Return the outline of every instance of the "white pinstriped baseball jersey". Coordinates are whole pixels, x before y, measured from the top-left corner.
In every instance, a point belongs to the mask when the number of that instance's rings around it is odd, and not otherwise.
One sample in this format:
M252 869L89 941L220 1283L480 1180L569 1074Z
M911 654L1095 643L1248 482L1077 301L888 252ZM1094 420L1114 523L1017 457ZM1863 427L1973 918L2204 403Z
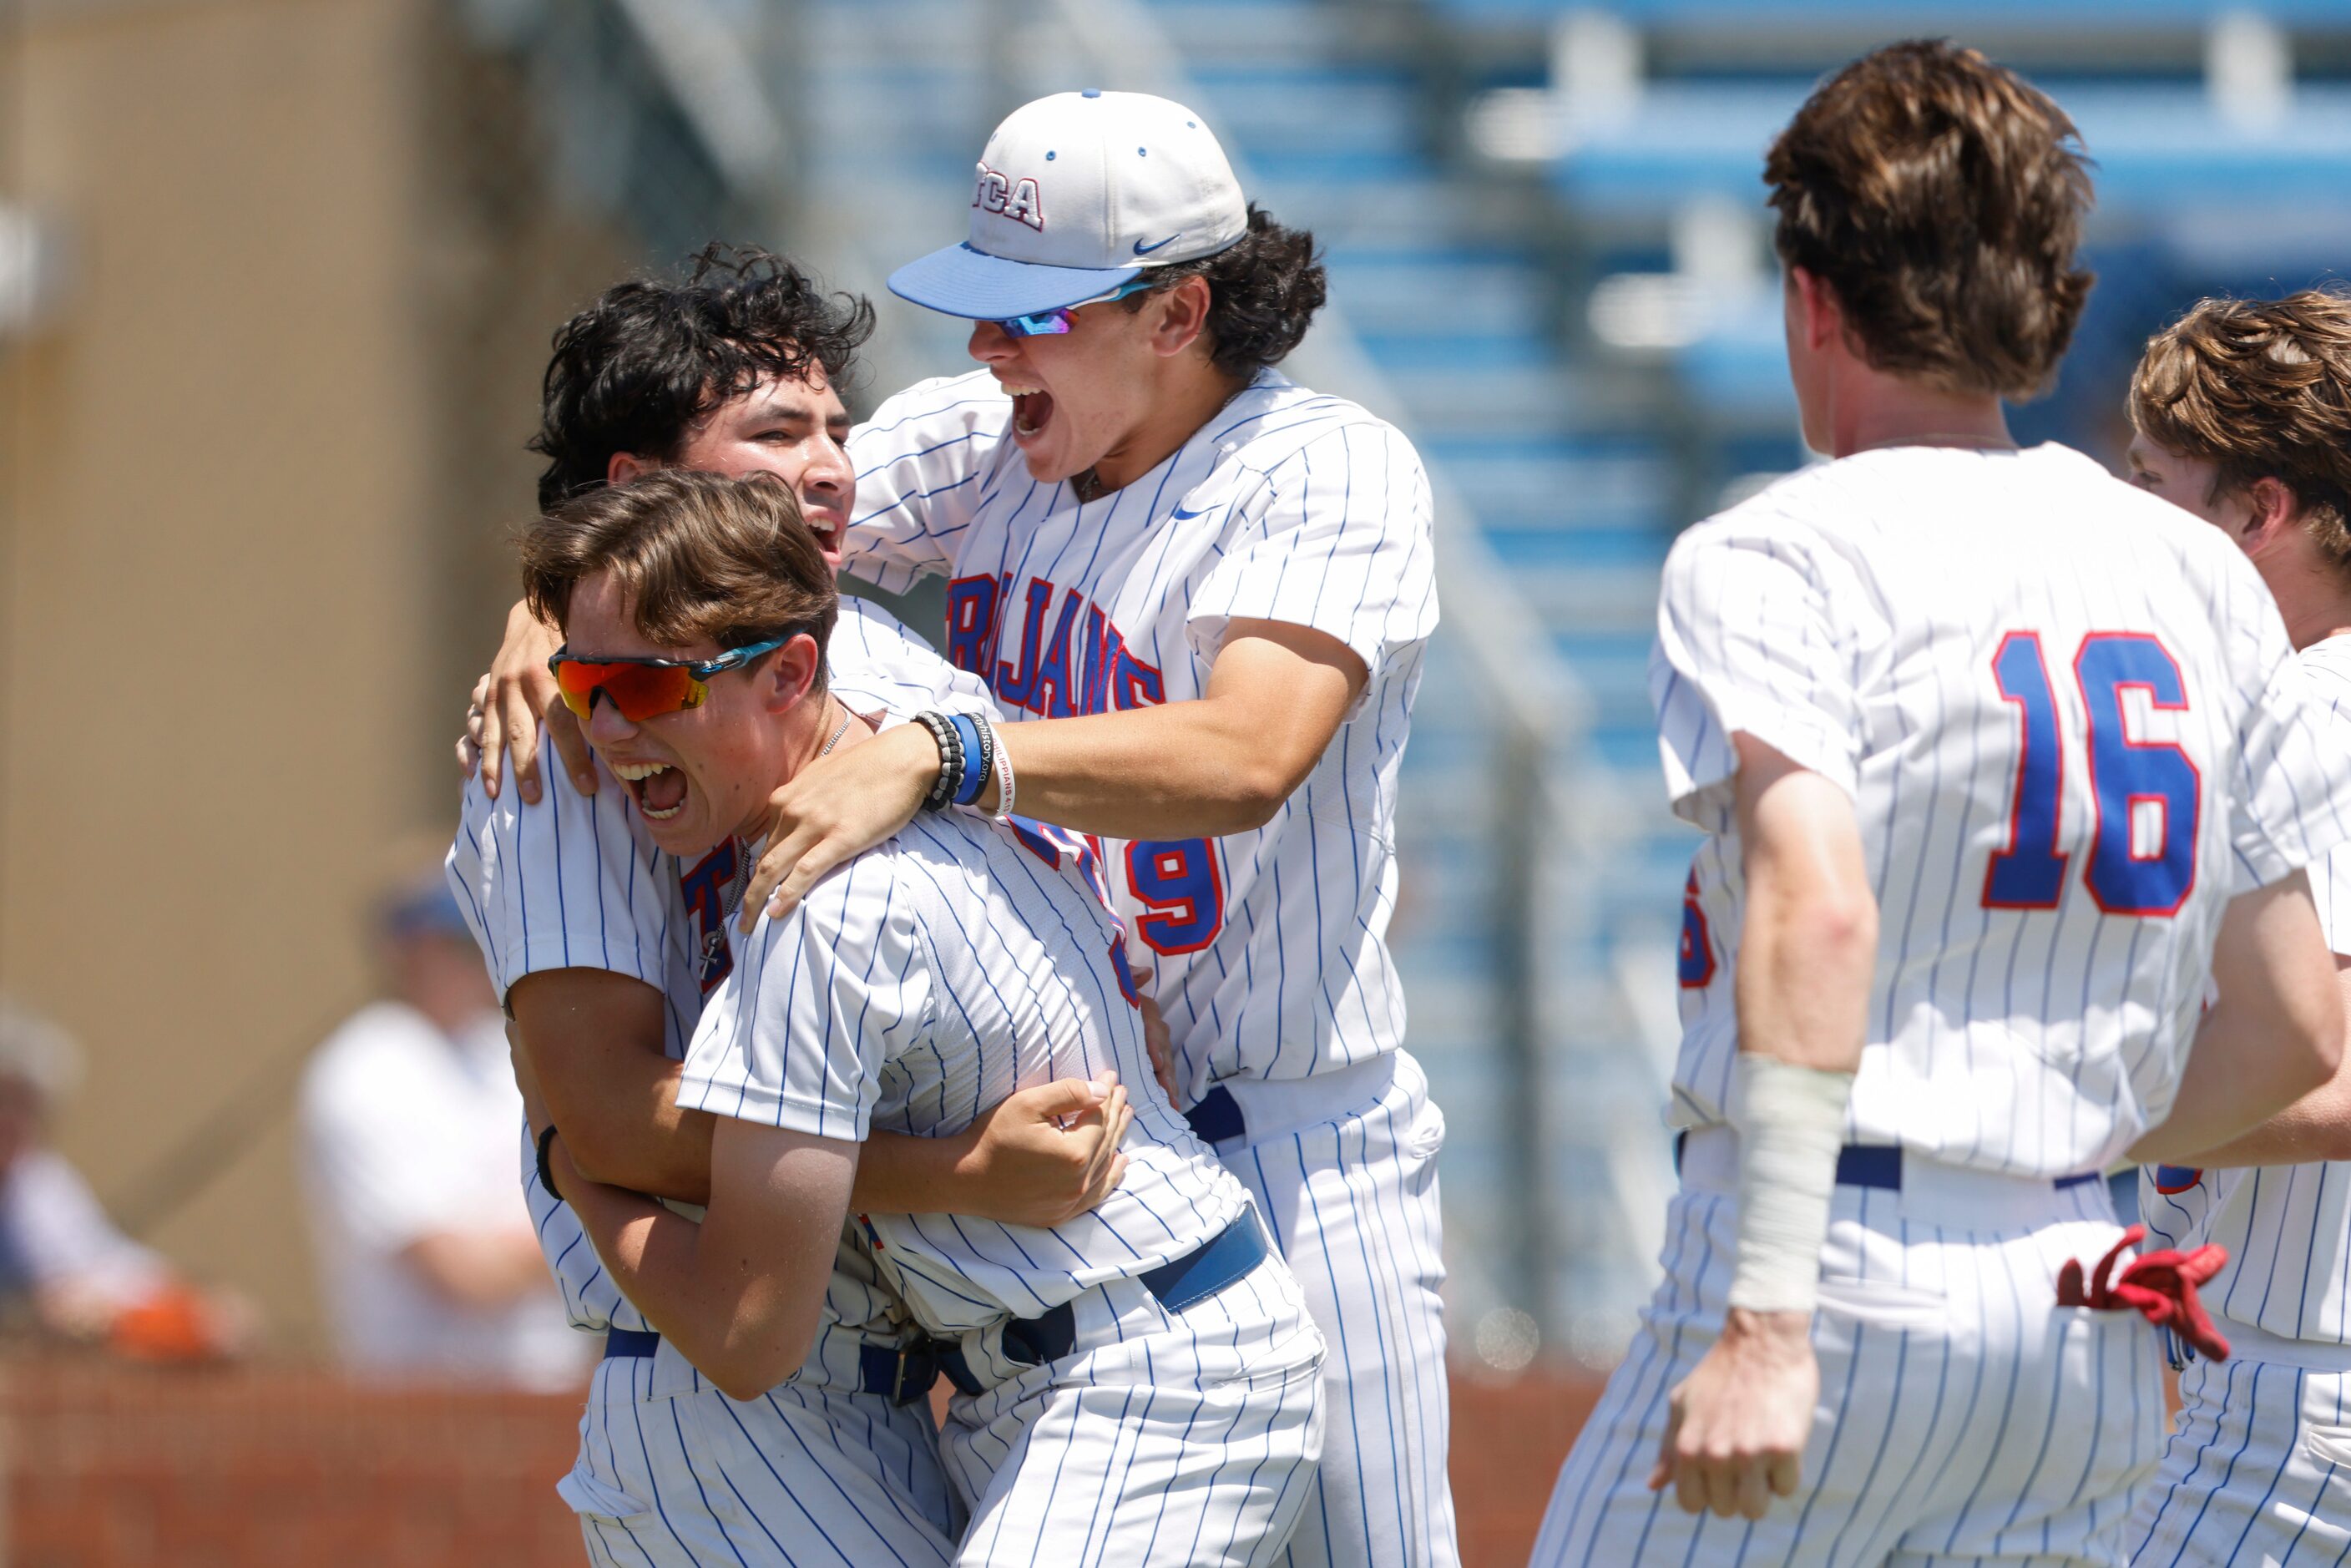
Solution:
M2099 1169L2168 1113L2198 1014L2218 921L2231 896L2291 874L2351 834L2351 772L2330 767L2305 678L2259 575L2220 532L2113 478L2087 457L2052 444L2015 454L1911 447L1866 453L1802 472L1684 535L1667 559L1652 674L1667 782L1678 813L1708 829L1686 910L1681 973L1685 1036L1673 1086L1677 1125L1720 1123L1736 1044L1733 985L1743 893L1731 803L1734 731L1747 731L1854 796L1879 918L1879 958L1847 1132L1854 1142L1901 1145L1947 1164L2047 1178Z
M1106 1281L1133 1277L1193 1251L1243 1213L1245 1194L1154 1087L1117 921L1081 875L1077 860L1092 851L1076 836L1019 823L1006 828L960 813L924 814L897 834L828 874L781 923L768 916L737 943L737 966L705 1007L677 1093L680 1105L833 1139L862 1141L871 1127L924 1136L952 1134L1016 1090L1113 1068L1137 1090L1125 1177L1097 1208L1049 1230L941 1215L857 1215L856 1224L884 1277L927 1330L945 1336L1045 1312Z
M890 400L851 439L860 499L844 547L844 570L897 591L935 571L947 578L946 652L953 664L982 674L1011 717L1083 715L1200 697L1228 620L1269 619L1306 625L1337 637L1365 662L1369 685L1313 773L1265 828L1220 839L1104 843L1118 908L1140 941L1180 1058L1179 1093L1187 1103L1223 1078L1294 1079L1395 1050L1404 1033L1404 998L1384 939L1395 896L1394 822L1397 771L1426 642L1437 620L1430 504L1425 474L1408 441L1355 404L1301 389L1268 369L1160 466L1114 493L1081 506L1069 486L1033 481L1008 432L1011 404L987 371L922 383Z
M501 998L526 974L559 967L597 967L632 976L655 988L664 998L664 1050L682 1061L705 998L723 978L732 957L724 934L752 861L731 841L689 864L661 852L643 834L625 791L598 762L600 789L584 800L562 783L550 749L543 758L542 801L528 807L512 788L493 802L476 778L468 781L448 871ZM984 688L941 660L928 646L880 607L844 595L827 653L833 694L856 711L903 716L924 708L993 712ZM590 1330L650 1328L606 1272L572 1212L538 1185L526 1131L523 1174L533 1218L575 1327ZM867 1322L884 1310L883 1299L856 1288L864 1267L844 1251L850 1274L836 1273L835 1289L852 1288L829 1306L843 1322Z
M2216 1241L2229 1250L2229 1264L2199 1292L2209 1311L2286 1339L2351 1344L2351 1163L2314 1164L2202 1170L2168 1166L2144 1167L2140 1178L2140 1211L2157 1244L2188 1249ZM2314 643L2300 655L2318 704L2327 709L2325 756L2336 773L2351 773L2351 635ZM2339 955L2351 948L2351 847L2336 849L2309 868L2312 889L2330 946Z

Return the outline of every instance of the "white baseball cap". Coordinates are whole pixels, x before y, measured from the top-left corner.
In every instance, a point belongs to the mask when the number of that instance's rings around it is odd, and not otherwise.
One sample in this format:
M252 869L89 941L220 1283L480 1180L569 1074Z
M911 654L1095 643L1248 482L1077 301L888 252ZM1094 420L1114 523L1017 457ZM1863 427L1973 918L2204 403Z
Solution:
M902 267L887 280L893 294L945 314L973 319L1009 319L1077 304L1111 291L1152 266L1199 258L1224 250L1247 232L1247 204L1222 149L1197 113L1168 99L1144 94L1091 89L1039 99L1012 112L991 135L977 169L968 239Z

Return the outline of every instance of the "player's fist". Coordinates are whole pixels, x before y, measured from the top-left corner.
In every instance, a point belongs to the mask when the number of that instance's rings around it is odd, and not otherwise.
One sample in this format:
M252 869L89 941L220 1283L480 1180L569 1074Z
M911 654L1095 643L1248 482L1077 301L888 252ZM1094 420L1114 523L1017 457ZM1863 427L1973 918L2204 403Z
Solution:
M1810 1315L1802 1312L1754 1312L1734 1307L1728 1312L1722 1334L1689 1375L1669 1396L1667 1425L1658 1461L1647 1482L1653 1491L1671 1484L1685 1511L1762 1519L1773 1496L1792 1496L1800 1483L1802 1457L1813 1425L1819 1385L1818 1364L1810 1342Z
M966 1145L956 1165L963 1182L956 1211L1004 1223L1050 1228L1095 1208L1122 1180L1128 1162L1120 1148L1134 1118L1126 1090L1112 1071L1095 1080L1066 1079L1017 1092L981 1113L961 1136Z

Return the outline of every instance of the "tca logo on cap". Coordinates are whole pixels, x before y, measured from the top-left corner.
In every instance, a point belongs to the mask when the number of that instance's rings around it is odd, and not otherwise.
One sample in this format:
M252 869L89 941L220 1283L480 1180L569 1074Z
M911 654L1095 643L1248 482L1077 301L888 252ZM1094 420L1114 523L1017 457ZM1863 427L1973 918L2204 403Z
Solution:
M972 206L1015 219L1041 233L1045 225L1037 180L1027 176L1015 180L981 163L977 166L977 183Z

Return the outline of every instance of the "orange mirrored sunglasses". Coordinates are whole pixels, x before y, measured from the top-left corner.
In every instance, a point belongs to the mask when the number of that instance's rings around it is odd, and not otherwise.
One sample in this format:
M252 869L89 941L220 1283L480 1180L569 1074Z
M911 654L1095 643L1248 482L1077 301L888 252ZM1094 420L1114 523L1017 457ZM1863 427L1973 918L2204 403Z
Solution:
M625 719L636 722L700 706L706 695L706 683L713 675L744 665L760 654L784 645L796 632L780 638L726 651L714 660L697 662L641 656L585 661L559 649L548 663L565 705L583 720L590 716L596 694L603 693Z

